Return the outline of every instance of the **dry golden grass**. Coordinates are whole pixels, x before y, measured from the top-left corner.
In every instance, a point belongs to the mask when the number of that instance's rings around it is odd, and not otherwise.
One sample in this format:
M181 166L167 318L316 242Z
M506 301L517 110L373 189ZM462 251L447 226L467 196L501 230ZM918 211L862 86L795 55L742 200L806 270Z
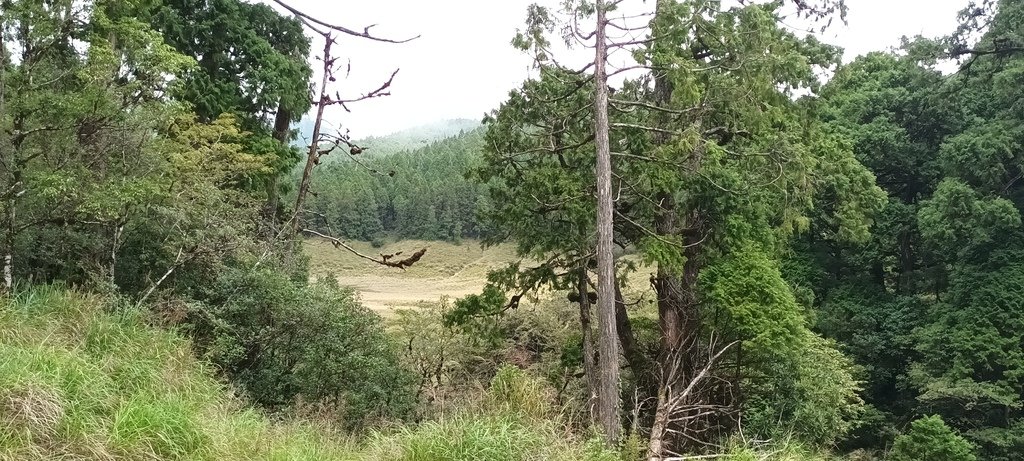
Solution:
M456 298L479 292L485 284L487 272L504 266L516 260L514 246L506 244L484 249L477 241L467 240L458 245L446 242L407 240L389 244L377 249L372 248L368 242L347 242L361 253L370 255L393 254L400 251L409 254L422 248L427 248L427 252L421 260L406 270L380 266L360 258L325 241L312 239L305 242L305 249L311 260L311 277L335 276L342 285L349 286L357 290L364 305L386 316L399 309L416 307L419 303L436 301L445 296Z
M410 240L391 243L375 250L368 242L352 241L346 243L366 255L391 254L401 251L408 255L421 248L428 248L422 260L406 270L384 267L362 259L325 241L310 239L305 241L305 250L310 259L312 277L333 276L343 285L351 287L358 291L363 304L386 317L390 317L396 309L415 308L423 302L434 302L445 296L456 298L480 292L485 283L488 271L503 267L517 260L514 244L505 244L484 249L477 241L467 240L458 245L446 242ZM650 269L640 266L638 270L630 274L627 283L627 293L638 294L649 289ZM624 257L637 260L635 255Z

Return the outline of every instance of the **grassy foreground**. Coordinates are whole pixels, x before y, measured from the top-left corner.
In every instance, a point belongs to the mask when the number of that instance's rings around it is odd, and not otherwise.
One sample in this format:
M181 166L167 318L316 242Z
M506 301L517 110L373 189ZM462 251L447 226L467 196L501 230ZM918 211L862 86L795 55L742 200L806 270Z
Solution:
M54 287L39 287L0 301L0 460L94 459L99 460L473 460L612 460L618 458L589 444L569 443L562 428L516 409L520 404L449 417L443 420L373 433L359 441L319 426L298 422L274 421L242 404L193 356L188 342L175 334L147 325L145 314L97 295L77 293Z

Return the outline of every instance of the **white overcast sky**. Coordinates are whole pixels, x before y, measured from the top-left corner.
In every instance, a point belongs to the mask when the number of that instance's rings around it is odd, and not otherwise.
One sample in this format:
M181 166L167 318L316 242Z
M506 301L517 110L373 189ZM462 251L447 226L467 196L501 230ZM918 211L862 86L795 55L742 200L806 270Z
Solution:
M289 4L324 21L358 29L370 24L379 24L373 30L377 35L398 38L420 35L419 39L400 45L377 43L343 36L333 52L344 60L351 59L352 70L348 80L339 79L335 88L344 96L360 94L378 86L396 67L401 69L394 82L391 96L351 105L352 113L332 111L327 119L332 126L349 129L355 138L386 134L410 127L450 118L480 118L504 99L509 90L517 86L529 75L530 59L508 44L524 21L527 7L530 3L557 4L557 0L383 0L366 1L289 0ZM969 0L846 0L849 7L848 25L835 25L821 36L823 40L844 47L847 61L861 54L898 45L900 36L937 36L947 34L955 28L957 13ZM322 51L323 41L314 36L313 51ZM649 0L642 7L652 7L654 2Z

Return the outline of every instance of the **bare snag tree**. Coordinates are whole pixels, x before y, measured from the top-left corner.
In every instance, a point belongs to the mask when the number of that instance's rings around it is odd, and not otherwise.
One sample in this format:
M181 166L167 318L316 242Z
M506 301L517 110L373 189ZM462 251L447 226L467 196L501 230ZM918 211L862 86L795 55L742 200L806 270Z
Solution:
M362 31L326 22L299 10L281 0L273 1L292 14L307 28L321 37L324 43L323 51L317 58L322 64L322 74L314 101L316 112L313 129L302 174L299 180L293 213L277 235L295 237L303 234L315 236L327 240L337 248L350 252L358 257L384 266L405 269L419 260L427 250L422 248L407 258L395 261L391 255L372 256L361 253L338 237L325 234L303 227L304 206L311 189L314 169L320 165L322 158L340 149L347 152L352 160L370 148L355 144L348 133L326 133L323 126L323 119L326 109L331 106L339 106L350 113L349 104L391 95L390 88L398 72L397 68L377 87L360 95L350 97L342 96L340 91L331 92L331 85L342 71L347 75L351 69L351 63L342 64L332 51L339 37L347 36L370 41L398 44L410 42L420 36L401 39L392 39L375 35L370 31L375 25L365 26Z

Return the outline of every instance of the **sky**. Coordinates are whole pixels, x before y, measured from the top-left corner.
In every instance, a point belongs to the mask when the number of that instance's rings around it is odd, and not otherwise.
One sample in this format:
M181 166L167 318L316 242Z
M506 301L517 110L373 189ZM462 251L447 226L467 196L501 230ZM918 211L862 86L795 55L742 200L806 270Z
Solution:
M400 69L392 85L391 95L350 105L351 113L335 107L324 117L329 126L349 131L354 138L383 135L411 127L451 118L480 119L504 100L509 92L530 75L531 59L510 46L510 41L525 20L527 6L532 3L553 4L558 0L382 0L370 1L286 0L290 5L321 20L359 30L368 25L377 24L372 30L378 36L400 39L420 35L417 39L405 44L387 44L343 36L334 48L334 54L351 63L351 71L347 79L340 75L332 88L344 97L356 96L378 87L396 68ZM897 46L901 36L937 36L947 34L955 28L957 13L969 0L846 0L849 7L848 25L834 25L820 36L822 40L843 47L845 62L867 52ZM323 41L317 35L313 39L313 52L323 51ZM653 8L653 1L631 0L640 8Z

